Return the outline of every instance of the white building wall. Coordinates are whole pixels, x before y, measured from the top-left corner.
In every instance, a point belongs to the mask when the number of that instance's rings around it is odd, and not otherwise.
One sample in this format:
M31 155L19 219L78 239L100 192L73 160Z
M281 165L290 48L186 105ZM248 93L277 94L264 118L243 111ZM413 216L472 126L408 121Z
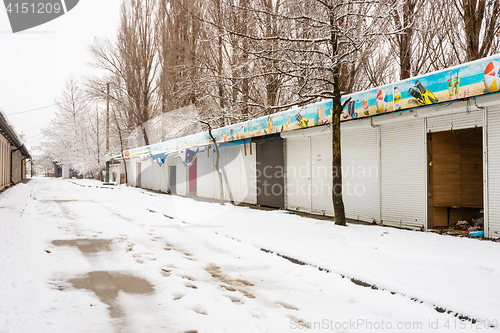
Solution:
M252 153L250 156L250 147L247 143L247 153L246 157L243 145L220 148L220 154L219 163L222 169L223 180L224 200L231 200L230 195L235 202L242 202L255 204L257 200L256 181L256 170L255 165L256 159L255 144L252 144ZM219 188L219 178L214 166L216 153L212 150L203 152L197 154L197 171L198 175L197 186L197 195L204 198L219 199L220 195Z
M70 177L70 168L65 166L62 166L62 179L69 179Z
M176 180L177 178L176 185L176 191L178 195L186 195L187 193L187 188L188 184L187 179L187 171L188 169L182 162L179 158L176 158Z
M381 172L382 224L400 227L407 227L424 228L427 208L426 193L426 175L427 169L425 149L426 145L425 124L424 119L417 119L393 124L381 125Z
M198 177L197 182L197 196L204 198L215 198L215 183L218 181L217 174L214 170L214 159L215 153L211 150L205 152L199 153L197 157L197 173Z
M488 209L487 214L487 226L488 236L494 238L500 237L500 106L496 106L487 108L487 164L487 205Z
M152 189L153 173L152 167L153 159L151 158L146 159L148 160L143 161L140 163L141 171L141 188L150 189Z
M127 166L127 174L128 172L127 181L128 185L133 186L137 186L137 165L136 160L132 159L127 161L126 160Z
M223 148L225 156L225 165L224 169L225 173L224 181L225 187L225 200L232 200L236 202L242 202L246 195L242 190L241 183L241 154L240 146L229 147ZM230 194L232 197L231 199Z
M252 143L252 154L250 154L250 146L251 145L247 144L247 155L245 155L245 148L240 146L240 189L242 197L242 201L246 203L255 204L257 203L257 197L256 174L256 147L254 143Z
M160 171L160 181L159 190L163 192L168 192L168 182L169 178L168 173L168 166L165 160L165 163L161 166Z
M154 190L159 191L161 186L161 168L157 162L152 159L151 166L152 181L151 186L152 190Z

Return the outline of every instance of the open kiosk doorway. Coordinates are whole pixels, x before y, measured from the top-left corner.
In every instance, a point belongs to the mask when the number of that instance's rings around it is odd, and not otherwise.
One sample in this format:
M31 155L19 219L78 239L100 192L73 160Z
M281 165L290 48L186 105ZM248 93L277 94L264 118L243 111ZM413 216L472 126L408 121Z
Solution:
M428 228L454 228L454 230L468 230L470 226L482 227L481 222L484 207L483 188L483 158L482 127L430 133L427 136L428 144Z

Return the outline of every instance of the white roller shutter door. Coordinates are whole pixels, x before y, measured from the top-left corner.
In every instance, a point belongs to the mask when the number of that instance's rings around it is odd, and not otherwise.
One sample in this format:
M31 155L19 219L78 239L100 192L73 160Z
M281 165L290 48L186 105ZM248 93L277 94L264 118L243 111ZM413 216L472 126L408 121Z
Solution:
M138 182L139 187L143 188L147 188L147 165L145 161L142 161L138 163L138 169L139 173L138 177L141 179Z
M136 187L137 169L136 162L133 160L129 160L124 163L127 163L127 181L128 185Z
M488 210L487 214L488 218L488 236L494 238L500 237L500 106L496 106L487 108L487 177L488 183L487 190Z
M426 201L426 162L424 120L419 119L400 123L381 125L381 168L382 224L400 227L408 227L423 228L425 223Z
M141 167L141 188L150 189L152 189L153 175L152 164L153 160L154 159L150 158L140 163Z
M204 198L215 198L215 188L214 188L217 175L214 171L214 158L215 154L210 149L209 153L208 151L202 152L197 155L197 196Z
M480 109L469 113L465 112L459 113L453 113L453 114L427 118L427 132L437 132L455 130L478 127L483 127L483 113Z
M165 192L169 191L168 190L168 167L166 161L165 162L161 167L160 170L160 191Z
M176 169L177 169L177 160L179 160L180 159L176 156L178 155L170 155L166 157L164 168L165 168L165 174L166 180L165 178L166 185L165 183L166 189L166 191L169 192L171 191L170 186L170 176L171 178L170 171L170 166L176 166L175 170ZM176 172L177 175L177 170ZM175 180L174 183L176 180L175 178Z
M245 157L245 147L242 147L240 153L240 168L241 166L240 175L241 175L240 180L242 195L242 201L248 203L253 204L257 204L257 197L256 174L256 149L255 144L252 143L252 155L250 155L250 148L249 144L246 145L247 153Z
M179 195L183 195L183 196L187 194L187 184L188 186L187 177L187 172L188 168L183 164L180 158L176 158L176 194Z
M308 137L301 137L297 138L290 138L286 139L286 201L287 209L305 211L309 212L311 208L310 205L310 181L311 174L310 161L310 141Z
M311 142L311 163L312 167L311 174L311 201L312 212L332 216L334 215L333 209L332 192L332 135L323 135L321 136L314 136L310 138Z
M151 159L152 160L151 164L152 174L152 179L151 188L154 190L159 191L161 186L161 168L157 162Z
M226 200L231 200L230 194L232 195L232 199L236 202L241 202L243 195L241 191L240 176L241 167L240 166L240 146L233 146L231 147L227 147L222 149L225 155L225 160L223 177L224 183L224 195Z
M214 186L215 194L214 192L215 198L215 199L219 200L220 198L220 185L219 181L218 176L219 175L215 174L214 181L215 181ZM225 164L225 151L223 148L219 148L219 155L220 153L219 160L219 166L222 170ZM223 178L223 184L224 198L228 197L224 177ZM214 153L214 158L216 158L216 153Z
M371 222L380 220L380 195L379 164L380 150L378 128L366 127L365 128L347 129L341 131L341 135L343 184L343 195L346 217L352 219Z
M223 180L224 196L225 200L230 200L229 189L231 192L232 197L235 202L244 202L252 204L256 204L256 170L255 165L256 159L255 148L255 144L252 144L253 155L250 155L249 146L247 143L247 155L244 154L244 147L241 145L230 147L221 148L219 163L223 171ZM219 178L214 166L214 161L216 154L211 149L209 158L206 152L198 154L198 195L202 197L219 199Z

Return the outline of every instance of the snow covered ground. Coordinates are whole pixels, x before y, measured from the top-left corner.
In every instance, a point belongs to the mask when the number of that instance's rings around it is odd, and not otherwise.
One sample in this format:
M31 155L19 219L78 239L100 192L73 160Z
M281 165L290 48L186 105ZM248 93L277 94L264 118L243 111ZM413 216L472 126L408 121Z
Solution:
M286 214L281 211L263 211L196 201L122 186L106 187L97 182L75 180L35 179L25 184L20 184L0 194L0 333L45 332L291 332L469 332L481 329L500 330L500 244L491 242L371 226L351 225L339 228L330 222ZM375 286L378 290L353 283L351 278ZM293 263L278 254L299 260L314 266ZM478 321L459 320L458 314Z

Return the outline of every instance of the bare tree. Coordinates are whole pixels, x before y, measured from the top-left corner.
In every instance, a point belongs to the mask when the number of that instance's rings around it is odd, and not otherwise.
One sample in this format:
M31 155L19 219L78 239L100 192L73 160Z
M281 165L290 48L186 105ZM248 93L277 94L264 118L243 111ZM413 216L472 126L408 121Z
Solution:
M463 0L459 2L454 0L454 4L465 29L465 42L466 60L471 61L485 57L491 54L491 51L498 52L499 42L500 23L498 21L500 13L500 0ZM458 39L462 41L463 39Z
M333 171L332 194L336 225L346 225L342 193L342 179L340 143L340 120L344 105L341 101L342 89L342 68L352 63L355 55L366 47L373 44L376 37L389 32L388 28L380 24L385 9L376 1L367 1L307 0L302 2L287 1L278 12L267 9L251 9L253 13L268 15L288 29L272 29L272 33L261 36L248 34L242 37L267 45L268 49L260 53L262 59L272 62L275 71L293 80L293 86L288 86L294 93L296 102L306 103L320 99L329 99L333 100L332 115L332 133ZM278 109L290 105L280 105L270 109ZM280 47L275 51L274 44L279 43ZM231 33L240 34L236 30Z
M69 79L58 103L58 110L55 117L47 127L43 130L44 136L48 139L47 147L47 151L54 161L58 163L72 168L82 176L88 176L97 177L102 176L104 151L100 148L104 143L104 135L98 110L96 105L92 106L92 101L81 87L79 82L73 79Z
M174 0L172 1L161 1L158 8L157 23L157 33L159 52L159 58L161 67L158 84L162 101L161 111L164 112L177 109L197 102L197 93L196 86L190 83L196 80L197 72L195 64L195 59L200 37L200 24L195 15L204 8L204 1L183 0L179 1Z
M399 71L399 75L398 79L402 80L427 72L435 67L436 63L437 54L434 50L439 42L439 38L443 24L441 15L435 13L436 9L436 3L422 0L392 0L389 5L392 7L390 24L393 30L399 31L399 33L388 36L390 52L398 65Z
M95 40L90 49L93 56L93 66L107 71L118 78L123 87L127 101L122 102L130 109L127 113L132 123L141 129L145 144L149 145L150 141L144 124L157 114L157 91L156 80L158 68L158 46L155 37L155 11L157 7L156 0L125 0L121 8L121 21L116 42L108 40Z
M493 54L500 52L500 25L498 19L500 12L500 0L438 0L434 6L440 8L439 12L434 10L433 14L438 17L439 23L439 29L435 32L439 40L432 44L433 51L436 56L434 69L440 69L486 57Z

